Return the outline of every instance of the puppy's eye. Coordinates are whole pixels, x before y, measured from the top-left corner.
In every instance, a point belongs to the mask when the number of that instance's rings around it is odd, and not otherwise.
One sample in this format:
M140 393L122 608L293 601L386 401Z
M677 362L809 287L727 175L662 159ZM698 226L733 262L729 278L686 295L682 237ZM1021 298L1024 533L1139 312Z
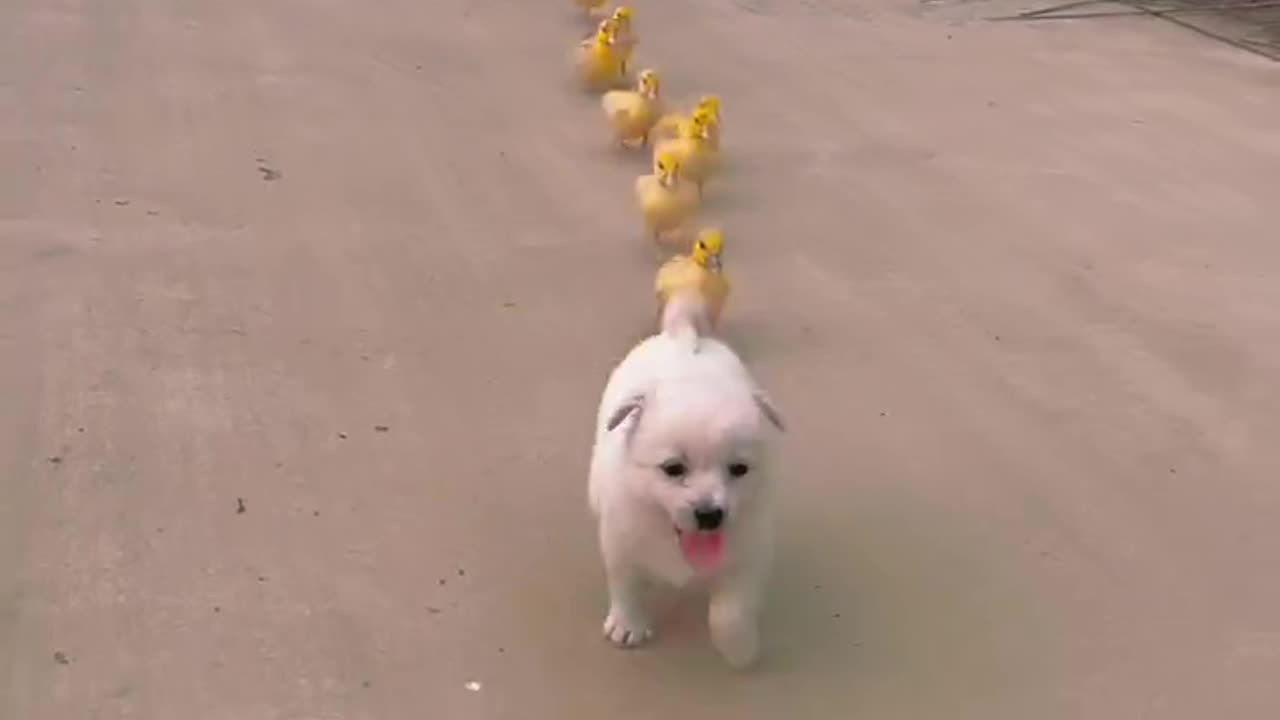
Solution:
M730 476L734 478L740 478L748 474L750 469L748 465L744 463L731 463L727 468Z
M674 460L663 463L660 467L666 476L673 479L682 479L687 473L687 466L682 462Z

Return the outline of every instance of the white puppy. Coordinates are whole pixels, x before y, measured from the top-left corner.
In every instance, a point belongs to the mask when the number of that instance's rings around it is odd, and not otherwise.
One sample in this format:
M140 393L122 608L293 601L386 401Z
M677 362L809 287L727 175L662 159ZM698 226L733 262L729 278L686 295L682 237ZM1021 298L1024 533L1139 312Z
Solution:
M771 496L764 456L767 422L782 430L782 420L732 349L719 340L699 336L698 328L705 327L705 310L695 296L674 297L664 312L661 332L639 343L611 373L599 408L589 481L589 502L596 517L611 602L603 632L616 645L626 647L642 644L654 631L642 599L644 588L654 580L678 587L704 581L710 589L709 625L713 643L726 661L737 668L751 664L758 652L758 616L772 552Z

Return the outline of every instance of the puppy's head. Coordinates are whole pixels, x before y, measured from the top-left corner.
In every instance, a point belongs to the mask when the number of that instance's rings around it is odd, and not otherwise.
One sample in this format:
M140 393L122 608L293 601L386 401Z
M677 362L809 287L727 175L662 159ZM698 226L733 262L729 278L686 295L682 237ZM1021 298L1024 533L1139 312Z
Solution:
M745 392L736 387L684 383L629 397L612 413L606 428L611 432L627 432L628 477L633 491L665 512L686 559L700 569L713 569L721 562L724 534L732 532L740 517L746 517L765 488L764 445L770 426L782 430L781 416L762 392Z

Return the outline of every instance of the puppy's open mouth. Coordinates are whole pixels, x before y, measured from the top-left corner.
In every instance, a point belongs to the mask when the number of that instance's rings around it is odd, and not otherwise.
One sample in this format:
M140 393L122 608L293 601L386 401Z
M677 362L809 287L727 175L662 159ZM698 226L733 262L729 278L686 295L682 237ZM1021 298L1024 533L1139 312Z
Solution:
M698 570L707 571L717 569L723 558L723 530L705 531L685 530L674 528L682 553L688 563Z

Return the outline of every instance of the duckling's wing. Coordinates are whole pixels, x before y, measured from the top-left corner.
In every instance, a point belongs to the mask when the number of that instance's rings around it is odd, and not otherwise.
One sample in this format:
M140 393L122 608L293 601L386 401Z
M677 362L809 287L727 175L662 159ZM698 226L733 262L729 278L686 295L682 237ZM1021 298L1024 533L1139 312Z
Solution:
M702 268L697 265L690 256L679 254L669 259L659 270L656 280L655 285L660 295L668 298L673 294L681 290L691 289L700 290Z
M701 205L701 196L694 182L683 181L677 184L677 199L679 211L687 215L691 215Z
M723 305L730 291L730 284L727 277L722 272L707 272L704 281L704 292L711 302L718 306Z
M679 139L671 138L663 138L654 144L653 155L655 159L664 154L676 152L676 144Z
M605 93L601 99L601 104L606 115L613 118L619 115L632 115L639 102L639 95L633 91L613 90Z
M655 125L655 131L661 135L673 136L677 134L683 122L683 117L678 113L671 113L661 116Z
M678 286L682 268L684 256L676 255L669 259L660 266L655 276L655 291L660 299L665 299Z

